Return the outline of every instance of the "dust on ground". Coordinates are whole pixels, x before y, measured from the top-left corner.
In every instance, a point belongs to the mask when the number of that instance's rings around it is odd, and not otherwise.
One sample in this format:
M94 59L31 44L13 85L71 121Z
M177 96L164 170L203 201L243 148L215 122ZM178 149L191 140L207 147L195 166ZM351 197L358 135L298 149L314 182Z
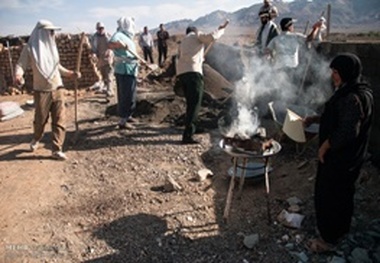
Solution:
M375 262L379 257L380 231L375 232L375 237L366 234L371 228L379 226L380 218L378 189L380 185L378 170L369 163L365 164L358 184L355 199L355 212L350 237L336 252L325 255L310 254L305 247L306 240L315 236L315 223L313 204L313 190L317 161L317 147L315 141L300 155L295 144L286 138L281 139L282 151L271 159L269 207L265 192L264 180L246 180L241 196L237 196L237 181L228 222L223 221L223 213L230 180L231 157L219 147L220 134L216 124L224 105L205 99L200 116L201 124L207 130L195 137L202 142L198 145L180 145L185 101L173 95L170 78L159 81L150 79L139 83L139 101L137 107L137 120L134 130L120 130L116 129L115 100L107 101L102 95L80 91L78 111L79 132L75 132L74 113L74 100L71 91L68 96L67 111L68 118L65 151L70 159L64 163L50 159L50 128L48 123L40 149L33 153L29 152L29 143L32 137L33 108L26 105L26 101L32 99L32 95L0 96L0 101L17 101L26 112L21 116L0 124L0 262L231 262L274 262L329 262L336 256L352 259L353 252L359 249ZM305 218L300 229L287 228L277 221L277 215L289 206L287 200L290 196L301 199L300 212ZM277 130L272 121L264 118L261 125L266 128L269 137L277 137ZM167 192L165 188L167 176L171 176L181 187L181 191ZM214 175L201 182L196 180L197 172L204 168L210 169ZM258 233L259 241L251 250L244 245L244 239ZM169 50L171 56L176 48L176 37ZM268 207L270 212L270 223L268 223Z
M116 130L117 117L111 114L115 99L108 102L100 95L89 92L80 93L78 110L79 132L75 132L73 96L67 96L68 130L65 147L69 160L64 162L55 161L50 158L50 128L48 127L40 149L33 153L29 152L32 129L33 109L24 103L33 96L25 94L10 97L0 96L0 101L10 100L19 102L26 111L22 116L0 124L0 262L298 262L306 256L308 262L328 262L333 255L318 255L309 253L305 247L306 240L316 235L313 211L313 187L317 162L316 157L316 145L312 144L301 155L296 153L296 144L285 138L281 139L282 151L270 160L272 170L270 174L271 186L268 206L265 191L265 184L263 180L246 181L241 196L234 195L228 223L222 219L230 179L228 172L232 165L230 156L219 147L220 134L215 125L219 112L211 105L203 105L201 119L206 131L195 136L201 141L199 145L180 145L182 128L180 124L184 109L184 100L174 96L171 90L158 86L149 89L142 85L139 89L139 101L136 128L132 130ZM379 217L378 196L379 183L378 170L366 162L358 187L352 233L364 232ZM306 216L300 229L292 229L285 227L277 221L277 215L289 206L286 200L291 197L297 197L302 201L300 213ZM182 191L166 192L165 186L168 174L182 187ZM251 250L244 245L244 239L253 234L259 234L259 241ZM201 182L196 180L197 172L203 168L210 169L214 175ZM271 120L263 119L262 123L270 136L276 136L276 129ZM374 256L379 244L377 239L369 252ZM270 223L268 223L268 207L270 214Z

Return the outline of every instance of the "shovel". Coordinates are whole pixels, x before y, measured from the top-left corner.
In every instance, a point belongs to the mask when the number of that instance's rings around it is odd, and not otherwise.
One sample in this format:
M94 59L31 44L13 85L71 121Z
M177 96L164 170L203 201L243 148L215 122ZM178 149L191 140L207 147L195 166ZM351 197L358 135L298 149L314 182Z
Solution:
M156 64L150 64L135 52L130 49L129 49L127 45L124 45L126 49L127 50L141 62L149 69L152 71L154 71L158 69L160 67Z

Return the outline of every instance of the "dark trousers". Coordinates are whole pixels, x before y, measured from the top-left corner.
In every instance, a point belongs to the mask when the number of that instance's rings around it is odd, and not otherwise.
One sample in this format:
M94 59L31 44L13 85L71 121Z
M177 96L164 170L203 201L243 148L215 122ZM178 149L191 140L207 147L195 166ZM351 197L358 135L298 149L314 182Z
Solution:
M154 62L152 54L152 48L150 47L143 47L144 58L147 62L148 61L148 57L149 57L150 63L154 63Z
M117 87L117 93L118 105L117 105L119 117L122 118L128 118L131 116L135 109L136 105L136 77L131 75L117 74L115 74Z
M201 106L204 90L204 84L203 75L197 72L190 72L179 75L178 77L183 87L186 101L186 110L185 123L185 127L183 135L183 139L191 138L194 134L196 130L197 119Z
M352 170L342 168L343 165L334 163L330 159L325 159L325 164L319 163L318 168L315 186L315 206L317 225L320 234L324 241L334 244L339 241L339 239L349 232L354 208L354 204L355 182L359 175L360 167Z
M163 65L161 64L166 60L167 56L167 50L168 50L167 46L160 46L159 44L158 49L158 54L159 52L158 61L159 65Z

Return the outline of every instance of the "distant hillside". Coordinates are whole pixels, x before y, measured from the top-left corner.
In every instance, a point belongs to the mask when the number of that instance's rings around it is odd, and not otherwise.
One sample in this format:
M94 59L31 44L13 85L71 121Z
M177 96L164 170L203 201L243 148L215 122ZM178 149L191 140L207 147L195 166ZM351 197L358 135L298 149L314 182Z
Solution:
M311 0L296 0L292 2L285 2L278 0L273 2L279 11L279 16L276 20L277 24L284 17L292 17L298 19L297 26L300 28L304 28L308 20L311 23L316 22L322 13L327 17L327 5L331 2L331 31L338 32L342 30L346 31L351 29L360 28L360 30L366 30L371 31L375 28L380 28L380 0ZM256 4L232 13L219 10L201 17L196 20L183 20L170 22L165 25L168 30L174 33L183 33L188 25L193 25L202 29L211 28L215 28L227 18L231 20L231 25L238 27L247 27L256 28L259 24L258 15L258 11L262 4Z

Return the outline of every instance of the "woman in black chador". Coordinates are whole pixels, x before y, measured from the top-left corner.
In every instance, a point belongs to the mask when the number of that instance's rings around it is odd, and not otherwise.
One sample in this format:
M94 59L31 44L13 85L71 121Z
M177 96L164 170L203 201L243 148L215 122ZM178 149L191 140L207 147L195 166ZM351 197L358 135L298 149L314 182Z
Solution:
M355 54L345 53L335 57L330 64L332 72L332 81L334 85L334 95L327 101L322 117L309 117L305 119L305 125L315 122L320 122L319 136L320 140L318 155L319 161L315 186L315 205L317 226L321 238L311 240L309 245L311 250L315 252L322 252L328 250L349 232L354 204L355 181L358 177L365 158L369 140L369 136L372 123L374 106L372 92L367 83L361 81L361 75L362 67L359 59Z

